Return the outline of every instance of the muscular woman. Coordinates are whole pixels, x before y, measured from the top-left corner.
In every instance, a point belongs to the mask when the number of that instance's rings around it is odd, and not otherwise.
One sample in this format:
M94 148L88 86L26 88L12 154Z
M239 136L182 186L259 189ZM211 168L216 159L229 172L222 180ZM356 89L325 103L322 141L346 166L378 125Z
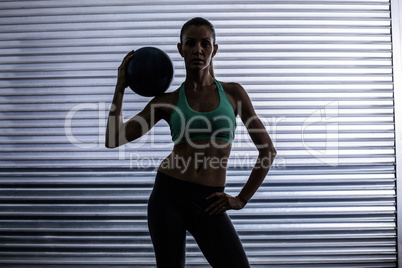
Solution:
M212 60L217 53L218 49L214 27L209 21L202 18L193 18L184 24L181 30L180 41L177 45L178 51L184 60L186 71L186 79L177 90L154 97L139 113L126 122L122 121L122 104L125 89L128 85L124 69L134 53L128 53L119 68L116 89L109 114L106 133L106 147L113 148L135 140L149 131L158 121L163 119L169 124L174 144L173 152L161 162L157 172L154 187L148 202L148 225L155 252L157 267L184 267L185 259L185 243L186 231L192 234L204 255L212 267L249 267L249 263L239 237L226 211L231 209L240 210L245 206L260 186L267 174L276 154L273 144L263 124L256 114L249 97L244 88L239 83L226 83L215 79L212 66ZM225 193L227 163L230 154L236 126L236 116L240 117L259 153L257 160L244 186L237 196L232 196Z

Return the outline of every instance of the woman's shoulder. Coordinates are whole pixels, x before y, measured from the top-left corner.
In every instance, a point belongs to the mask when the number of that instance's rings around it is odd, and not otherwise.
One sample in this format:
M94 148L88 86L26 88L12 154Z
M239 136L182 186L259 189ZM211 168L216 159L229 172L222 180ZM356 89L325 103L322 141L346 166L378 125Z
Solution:
M176 104L179 96L179 88L175 90L174 91L161 94L154 97L150 102L156 104L162 104L164 103L174 105Z
M160 112L163 118L167 119L173 110L176 105L178 101L179 93L179 89L176 89L176 90L158 95L151 99L148 105L154 110Z
M244 96L244 94L247 94L245 90L241 84L234 82L225 82L219 81L221 84L226 94L228 94L232 97L237 100L242 99Z

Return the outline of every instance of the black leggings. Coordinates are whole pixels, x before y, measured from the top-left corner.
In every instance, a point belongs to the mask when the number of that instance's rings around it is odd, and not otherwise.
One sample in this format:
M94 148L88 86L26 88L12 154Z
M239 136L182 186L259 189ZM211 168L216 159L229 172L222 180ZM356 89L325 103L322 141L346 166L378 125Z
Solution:
M158 268L167 267L169 268L184 267L185 259L185 248L186 230L192 234L204 255L212 267L216 268L225 267L241 268L250 267L243 247L229 217L226 212L220 215L212 216L208 215L205 210L208 206L216 200L205 200L207 196L215 192L223 192L224 187L211 187L184 181L174 178L160 172L157 172L155 184L148 203L148 225L155 252L157 264Z

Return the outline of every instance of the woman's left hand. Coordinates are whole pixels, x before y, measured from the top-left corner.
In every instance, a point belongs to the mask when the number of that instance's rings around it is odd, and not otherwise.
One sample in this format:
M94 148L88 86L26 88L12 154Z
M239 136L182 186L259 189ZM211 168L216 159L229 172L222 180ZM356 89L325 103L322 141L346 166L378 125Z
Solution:
M209 214L210 215L218 215L225 212L227 210L232 209L239 210L243 208L246 204L237 197L234 197L228 194L221 192L215 192L207 197L206 199L208 200L218 196L218 200L211 204L206 210Z

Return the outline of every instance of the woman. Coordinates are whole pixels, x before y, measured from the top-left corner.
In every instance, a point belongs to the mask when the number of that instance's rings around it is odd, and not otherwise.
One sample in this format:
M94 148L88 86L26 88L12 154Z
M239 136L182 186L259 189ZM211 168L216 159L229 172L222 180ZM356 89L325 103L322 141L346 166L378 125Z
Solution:
M122 121L122 101L127 82L125 75L125 66L134 53L127 54L119 68L117 84L108 120L106 135L106 147L113 148L135 140L150 130L159 120L164 119L169 123L173 140L175 144L172 153L161 162L157 173L154 187L148 203L148 225L154 247L158 267L184 267L186 230L192 234L206 258L212 267L250 267L245 252L230 219L225 211L232 209L238 210L244 207L262 183L274 159L276 152L271 140L262 123L256 115L247 93L239 84L218 82L214 77L212 67L212 59L218 51L213 24L202 18L194 18L183 24L177 49L184 60L186 69L186 78L180 88L173 92L154 97L141 112L126 122ZM224 193L227 160L230 154L236 123L235 118L238 113L259 152L258 158L248 180L239 194L235 197Z

